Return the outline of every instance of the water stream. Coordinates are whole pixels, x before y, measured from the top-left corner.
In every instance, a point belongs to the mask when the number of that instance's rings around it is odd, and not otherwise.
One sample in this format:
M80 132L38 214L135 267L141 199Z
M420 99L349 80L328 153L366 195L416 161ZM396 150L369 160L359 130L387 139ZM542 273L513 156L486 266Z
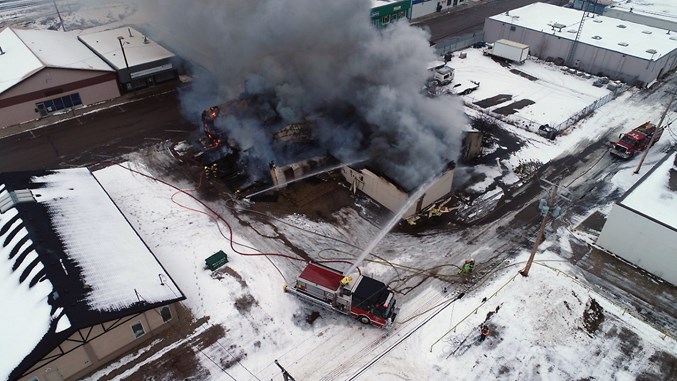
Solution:
M356 259L347 271L344 272L344 275L348 275L354 272L365 258L397 223L402 219L404 215L414 203L416 203L435 182L439 176L435 176L416 190L408 199L401 208L381 230L379 233L369 244Z
M278 184L262 190L258 191L246 196L245 199L249 199L255 196L269 191L277 189L282 188L292 183L312 177L316 176L320 174L332 171L340 168L346 165L348 166L355 163L342 163L332 167L324 168L314 172L307 173L300 177L292 179L283 183Z

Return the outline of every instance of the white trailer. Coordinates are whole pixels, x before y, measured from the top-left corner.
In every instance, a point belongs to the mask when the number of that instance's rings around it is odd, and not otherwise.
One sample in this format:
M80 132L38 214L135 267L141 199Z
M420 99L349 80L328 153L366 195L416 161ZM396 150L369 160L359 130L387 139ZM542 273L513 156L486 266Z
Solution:
M488 45L484 52L485 55L490 55L503 58L509 60L519 63L523 63L527 59L529 52L529 46L524 44L504 39L500 39L493 43Z

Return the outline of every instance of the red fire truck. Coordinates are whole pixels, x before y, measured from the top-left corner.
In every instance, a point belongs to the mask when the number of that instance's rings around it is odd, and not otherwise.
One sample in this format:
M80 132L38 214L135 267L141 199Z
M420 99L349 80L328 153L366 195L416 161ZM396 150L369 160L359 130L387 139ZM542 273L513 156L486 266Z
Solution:
M343 275L340 271L315 263L309 263L298 277L294 286L290 287L285 286L285 290L313 303L317 304L325 308L349 315L365 324L369 324L386 329L390 328L399 310L396 306L395 294L383 283L374 279L357 273L350 276Z
M647 122L627 133L620 135L618 141L611 144L610 153L617 156L628 160L638 153L648 148L649 144L653 139L652 145L659 141L663 132L663 128L658 129L652 122Z

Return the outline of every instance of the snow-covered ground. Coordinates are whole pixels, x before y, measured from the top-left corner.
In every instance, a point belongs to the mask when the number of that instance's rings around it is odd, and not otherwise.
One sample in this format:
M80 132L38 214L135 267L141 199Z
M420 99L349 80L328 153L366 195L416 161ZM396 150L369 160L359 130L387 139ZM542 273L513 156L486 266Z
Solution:
M467 229L483 238L472 244L461 239L462 233L432 232L416 236L399 233L388 234L362 268L363 272L390 283L397 291L401 311L392 332L368 327L337 313L325 311L311 324L305 319L315 309L282 290L302 270L303 262L276 256L247 256L235 252L291 254L285 240L315 259L348 257L367 245L379 230L352 208L341 209L334 218L342 223L317 222L299 214L279 218L254 215L245 204L231 200L203 201L223 216L233 230L189 208L205 211L204 207L171 187L130 171L135 170L157 176L151 164L159 158L140 153L121 166L110 166L94 174L186 295L185 303L196 321L207 316L210 320L171 348L184 345L208 326L221 325L226 333L213 344L200 350L199 366L209 372L200 379L221 380L282 380L276 359L298 380L382 379L387 380L590 379L611 380L660 379L677 352L675 339L639 318L585 283L578 270L565 260L570 253L569 240L577 238L567 229L559 229L541 245L528 278L517 275L528 253L515 252L507 262L467 284L456 273L464 258L475 257L479 270L504 244L496 228ZM535 101L515 114L542 123L557 124L609 92L592 86L590 80L564 73L556 67L530 60L516 69L540 79L535 82L513 73L471 48L465 61L454 57L457 79L481 81L480 88L465 98L470 102L504 94ZM487 176L473 187L479 193L498 180L510 185L519 180L514 171L524 161L547 163L601 139L609 139L648 120L658 121L666 98L653 98L634 88L604 106L551 141L502 121L499 125L526 142L520 150L496 166L484 165L473 169ZM632 163L619 166L609 176L609 193L626 191L637 180ZM88 377L95 381L153 350L154 342ZM220 249L228 253L230 263L214 274L204 268L204 259ZM668 147L676 145L675 134L666 134L648 156L646 168L657 161ZM121 380L140 371L141 365L167 357L168 350L161 350L113 378ZM102 13L74 15L72 20L96 20L107 23ZM487 324L492 332L484 342L478 341L480 325ZM436 274L436 279L407 278L416 273ZM183 189L195 188L189 181L174 184ZM607 211L613 200L598 205L596 210ZM114 8L103 8L109 14L128 12ZM567 218L576 223L586 216L574 215ZM593 180L582 175L573 185ZM468 113L476 116L479 110L467 108ZM385 264L374 256L387 259L392 264ZM422 281L412 286L410 279Z
M610 97L611 92L607 89L591 86L597 78L593 76L584 77L564 71L561 67L531 57L522 65L512 64L506 67L482 53L482 49L467 48L456 53L449 65L455 69L455 79L451 86L475 81L480 83L479 88L470 94L462 96L465 102L477 105L481 109L495 112L501 108L515 102L534 102L505 117L507 121L535 128L543 124L557 126L599 100ZM477 102L501 95L507 96L505 100L493 102L488 106L483 106ZM466 53L466 58L459 58L462 53Z
M220 355L241 357L240 364L226 370L234 379L265 379L280 377L275 358L297 379L367 379L375 377L398 379L575 379L589 377L600 379L624 379L661 374L658 368L677 353L676 341L582 283L576 269L566 263L568 241L574 234L563 228L542 245L529 278L515 276L526 257L520 253L459 300L450 302L464 287L450 285L446 294L438 281L425 282L415 291L397 297L402 309L392 333L364 326L339 314L324 311L311 326L304 320L313 308L282 291L282 285L292 282L303 263L279 258L241 256L233 252L213 222L205 216L180 207L170 201L175 190L114 165L95 174L188 296L187 302L195 318L210 316L210 324L221 324L229 331L221 341L233 352ZM350 244L363 248L379 230L351 210L340 211L342 225L313 221L299 214L265 224L255 223L244 209L232 209L232 201L226 200L209 204L225 216L234 228L236 242L267 252L290 253L278 238L286 237L315 259L324 258L328 251L358 252ZM657 120L662 109L636 89L611 102L553 143L524 130L504 125L529 143L503 164L508 166L520 160L533 159L547 162L576 149L583 142L599 140L647 120ZM481 263L492 255L491 249L468 252L452 235L434 233L421 239L403 234L390 234L374 252L393 262L423 270L439 265L439 258L425 255L454 247L445 256L455 265L468 253ZM217 250L227 250L233 275L212 276L203 267L203 259ZM610 182L617 191L625 191L638 179L630 162L612 176ZM370 261L362 270L382 280L396 279L393 268ZM648 156L647 168L661 157L666 148L677 143L668 133ZM229 378L207 358L200 357L202 366L209 370L213 380ZM478 342L479 327L492 310L492 316L486 321L493 334L484 342ZM181 193L174 200L191 208L203 209ZM144 171L144 157L137 157L125 166ZM255 302L246 310L237 309L237 302L251 296ZM493 180L500 174L494 167L477 167ZM598 209L609 208L612 200ZM91 379L107 373L104 369ZM190 189L191 183L178 185ZM453 278L455 270L445 272ZM583 219L572 215L571 221ZM635 113L621 112L631 108Z

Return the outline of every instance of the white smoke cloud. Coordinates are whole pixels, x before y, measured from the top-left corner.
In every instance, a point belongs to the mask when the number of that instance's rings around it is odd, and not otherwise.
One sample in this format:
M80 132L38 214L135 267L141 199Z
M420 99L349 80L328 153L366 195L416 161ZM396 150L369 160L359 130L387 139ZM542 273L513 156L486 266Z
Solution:
M426 64L436 59L428 41L428 33L405 22L398 22L381 31L372 26L369 17L371 0L197 0L189 2L177 0L146 0L138 3L141 19L138 26L180 55L204 69L197 72L191 90L182 96L182 107L192 117L207 107L241 95L246 79L248 91L274 93L277 99L276 112L287 121L324 113L334 115L330 120L318 121L316 135L324 149L345 161L370 158L389 176L411 190L443 169L448 162L457 159L462 136L460 132L467 123L460 101L447 98L430 99L419 93L427 75ZM261 140L260 131L251 131L252 123L246 122L247 129L236 132L238 138L256 145ZM347 110L355 114L342 120L339 110ZM369 124L369 131L364 131L364 122Z

